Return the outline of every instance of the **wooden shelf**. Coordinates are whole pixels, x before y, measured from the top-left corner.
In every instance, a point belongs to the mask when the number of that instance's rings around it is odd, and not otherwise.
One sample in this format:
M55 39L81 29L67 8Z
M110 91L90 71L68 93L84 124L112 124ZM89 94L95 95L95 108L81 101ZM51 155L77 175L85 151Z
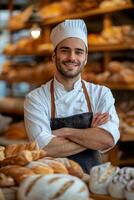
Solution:
M134 6L131 4L127 4L124 6L114 7L109 8L105 9L107 8L102 9L98 8L89 10L82 12L70 14L64 16L56 17L58 18L49 19L44 22L44 25L49 25L58 23L66 19L71 18L69 19L73 18L71 19L80 18L85 18L98 15L102 14L111 13L124 10L130 9L134 8Z
M113 44L99 45L89 45L89 52L104 51L114 51L127 50L131 50L132 49L133 51L134 47L134 43L129 44L131 43L125 43L123 44Z
M127 134L123 133L122 132L120 140L121 142L125 142L134 141L134 134L130 134L126 133Z
M116 197L116 199L112 197L105 195L99 195L90 193L90 197L94 199L95 200L119 200L119 199L117 199ZM121 200L125 200L124 199L120 199Z
M114 90L125 90L123 89L130 90L134 90L134 84L117 84L119 83L115 84L108 84L104 83L101 85L104 85Z
M5 97L4 98L0 98L0 113L5 113L10 114L8 113L13 114L18 114L23 116L24 112L24 107L23 109L24 105L24 99Z
M129 9L133 9L134 7L132 4L125 4L127 5L116 7L106 8L102 9L98 8L93 9L84 11L82 12L69 14L67 15L63 15L55 18L47 19L46 19L44 23L43 21L43 26L48 26L59 23L62 21L64 21L66 19L73 19L80 18L84 19L82 18L87 18L93 16L104 14L116 12ZM26 24L25 27L24 27L20 29L10 29L11 32L14 32L22 30L26 28L28 29L32 26L31 22L30 24Z

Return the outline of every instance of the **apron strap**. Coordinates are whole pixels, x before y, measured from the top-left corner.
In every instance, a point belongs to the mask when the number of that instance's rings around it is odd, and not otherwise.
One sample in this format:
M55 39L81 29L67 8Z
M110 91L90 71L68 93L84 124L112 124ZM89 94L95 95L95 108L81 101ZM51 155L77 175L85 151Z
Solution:
M53 78L50 84L51 99L51 118L54 119L55 117L55 106L54 91L54 80ZM82 83L82 87L84 92L87 103L88 108L89 112L92 111L91 107L90 100L87 90L87 89L83 80L80 82Z
M87 91L87 89L83 80L80 82L82 83L82 87L84 92L87 103L88 108L89 112L92 111L90 100L89 95Z
M54 119L55 117L55 105L54 92L54 79L52 79L50 87L51 97L51 118Z

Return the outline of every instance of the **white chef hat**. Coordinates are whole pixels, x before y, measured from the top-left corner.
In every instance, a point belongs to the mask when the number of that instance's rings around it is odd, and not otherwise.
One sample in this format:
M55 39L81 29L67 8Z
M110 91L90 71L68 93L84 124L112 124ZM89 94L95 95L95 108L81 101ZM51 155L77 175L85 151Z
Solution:
M87 32L87 30L86 25L84 21L80 19L72 19L70 20L66 20L63 22L59 24L55 27L52 30L50 37L50 39L54 47L54 48L62 41L67 38L73 37L81 39L85 44L88 49Z

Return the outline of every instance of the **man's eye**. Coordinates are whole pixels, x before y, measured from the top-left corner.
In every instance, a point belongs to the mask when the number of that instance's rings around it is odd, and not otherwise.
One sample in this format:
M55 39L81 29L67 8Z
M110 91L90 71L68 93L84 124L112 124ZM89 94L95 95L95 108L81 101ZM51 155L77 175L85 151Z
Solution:
M78 55L81 55L85 52L81 51L76 51L77 56Z
M69 51L65 49L61 50L62 53L68 53Z

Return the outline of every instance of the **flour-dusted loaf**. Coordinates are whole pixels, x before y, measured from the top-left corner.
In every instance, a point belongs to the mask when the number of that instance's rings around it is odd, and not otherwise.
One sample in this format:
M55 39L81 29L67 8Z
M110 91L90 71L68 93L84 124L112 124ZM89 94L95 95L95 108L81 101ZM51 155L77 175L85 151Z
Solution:
M13 178L9 176L7 176L3 173L0 173L0 187L8 187L16 185L15 184L15 182Z
M92 192L98 194L108 194L108 185L112 178L119 170L119 168L117 167L112 166L109 161L108 163L107 161L107 163L96 166L92 168L90 172L90 176L89 187Z
M18 200L89 200L89 192L87 187L85 183L83 182L78 178L70 175L62 174L52 174L44 176L37 175L31 176L24 180L21 184L18 190Z
M44 157L44 158L38 160L38 161L46 164L51 167L54 171L54 173L57 173L68 174L68 170L67 169L64 165L65 164L61 164L63 163L57 161L53 159L48 157Z
M74 161L67 158L57 158L53 159L55 160L64 164L64 165L67 169L69 174L75 176L80 177L78 178L82 178L84 175L83 169L81 167L78 163Z
M109 193L113 198L117 198L121 199L125 198L125 192L124 192L127 185L129 181L133 178L134 178L134 168L130 167L125 167L121 169L120 169L117 174L113 177L109 184L108 189Z
M33 161L31 162L27 165L26 166L26 167L31 169L35 174L40 174L44 175L47 174L45 175L49 174L53 174L54 172L54 170L47 164L37 161Z
M127 200L134 200L134 176L133 179L129 182L128 183L125 189L125 196Z
M8 166L7 166L0 168L0 173L2 173L6 175L7 176L9 176L13 178L17 184L21 184L19 183L27 177L35 174L32 170L28 168L15 165L10 165Z

